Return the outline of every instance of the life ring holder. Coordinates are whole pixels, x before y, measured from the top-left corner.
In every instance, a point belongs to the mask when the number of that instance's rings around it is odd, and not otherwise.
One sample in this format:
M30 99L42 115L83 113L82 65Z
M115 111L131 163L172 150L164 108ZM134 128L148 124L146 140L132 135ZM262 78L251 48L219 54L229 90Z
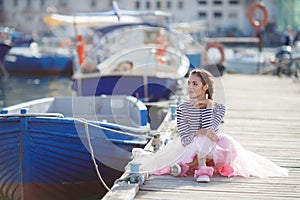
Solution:
M221 56L220 61L219 59L218 63L223 63L225 60L224 46L220 43L212 42L214 43L208 43L205 49L206 54L205 59L206 64L208 61L208 53L209 49L214 48L218 49L219 53L220 51Z
M264 27L267 25L268 21L268 12L266 7L264 3L260 2L255 2L257 3L253 3L249 8L248 13L248 18L251 26L255 28ZM254 15L254 14L257 9L260 9L263 13L264 16L262 21L260 22L257 21L253 19Z

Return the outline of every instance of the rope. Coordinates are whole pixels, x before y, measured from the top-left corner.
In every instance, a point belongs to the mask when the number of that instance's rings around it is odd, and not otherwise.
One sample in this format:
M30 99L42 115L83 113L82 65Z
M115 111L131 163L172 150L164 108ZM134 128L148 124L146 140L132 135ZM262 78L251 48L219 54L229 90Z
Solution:
M81 119L84 123L86 136L87 138L90 151L91 157L95 167L96 171L97 174L101 182L105 188L109 191L111 191L109 187L106 184L102 177L98 168L94 154L93 149L90 138L89 129L88 127L89 125L86 121L85 119Z
M73 120L78 121L84 123L85 131L88 142L90 152L93 163L97 173L98 177L103 185L106 189L106 190L111 191L111 190L107 185L103 179L99 170L98 167L94 154L93 148L91 142L89 130L89 126L92 126L96 128L99 128L107 130L113 130L121 133L130 135L135 136L142 137L144 136L140 136L135 134L126 133L121 131L114 130L116 129L112 129L105 127L101 126L90 123L85 119L83 118L79 118L81 119L75 119ZM148 137L147 135L146 137Z
M150 139L148 138L151 138L151 135L142 135L126 132L110 128L94 124L87 121L86 119L82 118L78 119L74 118L75 121L78 121L93 127L98 128L105 130L112 131L119 133L124 134L131 136L142 138L142 139L146 137L146 138Z

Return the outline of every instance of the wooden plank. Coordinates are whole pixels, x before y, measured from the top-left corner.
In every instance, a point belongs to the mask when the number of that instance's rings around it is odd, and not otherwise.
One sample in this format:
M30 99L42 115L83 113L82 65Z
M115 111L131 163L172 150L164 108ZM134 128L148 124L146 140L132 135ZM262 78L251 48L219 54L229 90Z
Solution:
M138 190L138 184L122 184L120 185L114 185L112 189L106 194L104 198L101 199L105 200L109 200L113 199L116 200L133 199Z

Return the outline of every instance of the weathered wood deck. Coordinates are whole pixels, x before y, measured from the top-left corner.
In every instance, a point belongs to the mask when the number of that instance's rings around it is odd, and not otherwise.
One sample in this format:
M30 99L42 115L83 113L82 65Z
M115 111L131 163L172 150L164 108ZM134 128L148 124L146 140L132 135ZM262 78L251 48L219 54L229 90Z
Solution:
M217 176L213 176L210 183L199 183L195 182L192 176L181 178L175 178L169 175L159 176L155 176L151 175L139 189L134 199L191 199L220 199L224 200L241 199L257 199L261 200L268 199L300 199L300 83L287 78L280 79L273 76L249 75L234 75L226 74L222 78L225 94L226 113L225 122L222 126L223 131L237 139L246 149L257 153L273 161L281 166L289 169L289 177L266 178L262 179L258 178L249 178L235 177L229 178ZM113 192L103 198L105 199L113 199L124 198ZM130 188L132 189L124 192L129 196L134 194L135 188Z

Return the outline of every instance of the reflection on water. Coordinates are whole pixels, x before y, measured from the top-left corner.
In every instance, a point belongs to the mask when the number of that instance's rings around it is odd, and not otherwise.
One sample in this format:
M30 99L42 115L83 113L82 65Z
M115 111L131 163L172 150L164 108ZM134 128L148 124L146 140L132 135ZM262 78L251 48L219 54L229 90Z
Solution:
M2 80L0 76L0 108L20 103L22 102L40 98L56 96L67 96L72 95L71 84L71 79L67 77L35 78L31 77L12 76L7 79L2 78Z

